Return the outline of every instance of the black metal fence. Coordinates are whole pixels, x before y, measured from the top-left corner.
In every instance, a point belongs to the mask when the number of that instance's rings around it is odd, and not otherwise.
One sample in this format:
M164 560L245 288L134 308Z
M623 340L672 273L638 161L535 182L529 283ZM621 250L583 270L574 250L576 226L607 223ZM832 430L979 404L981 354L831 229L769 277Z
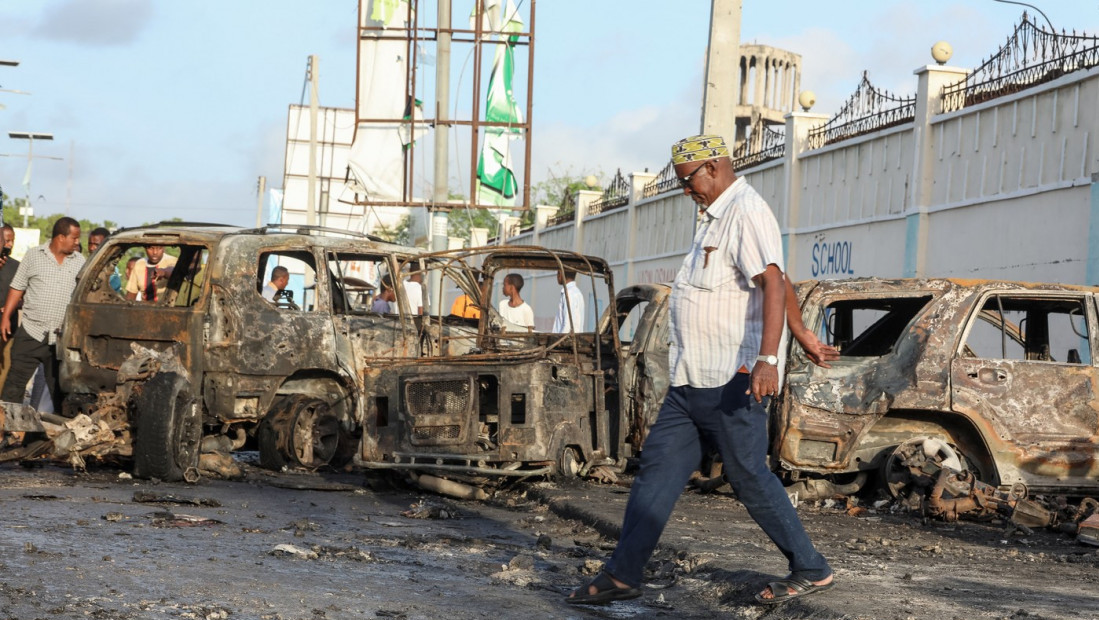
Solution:
M567 190L556 215L547 219L547 226L554 226L562 223L574 221L576 217L576 207L575 194Z
M874 87L865 71L857 89L836 115L823 125L810 131L807 140L808 149L816 149L832 143L907 122L913 121L915 113L915 96L901 97Z
M1063 75L1099 65L1099 37L1063 31L1059 34L1042 29L1025 12L1020 23L1001 48L963 80L942 89L941 112L949 112L1026 89L1055 79Z
M589 215L592 215L612 210L627 205L629 201L630 187L629 180L623 176L621 169L618 169L612 181L604 188L601 196L597 199L589 204L587 210Z
M667 164L655 178L644 185L642 189L642 197L647 198L655 196L667 192L679 189L680 185L677 177L675 173L673 164L670 160Z
M786 142L784 131L778 131L760 119L753 125L750 136L741 146L734 150L732 161L734 170L740 170L781 158L785 155Z

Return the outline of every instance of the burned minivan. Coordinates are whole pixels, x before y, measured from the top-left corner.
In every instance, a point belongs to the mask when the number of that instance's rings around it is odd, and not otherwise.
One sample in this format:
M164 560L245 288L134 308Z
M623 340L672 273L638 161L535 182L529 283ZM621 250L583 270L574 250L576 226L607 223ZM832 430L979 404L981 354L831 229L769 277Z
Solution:
M877 479L898 497L916 473L926 477L942 468L965 470L990 487L1012 488L1017 496L1029 493L1092 494L1099 485L1099 368L1095 364L1098 289L1065 285L941 279L897 280L864 280L805 282L799 287L805 324L816 331L821 340L838 348L842 357L826 369L811 364L795 342L792 347L784 391L773 415L773 456L777 469L789 482L823 480L835 485L831 490L850 493Z

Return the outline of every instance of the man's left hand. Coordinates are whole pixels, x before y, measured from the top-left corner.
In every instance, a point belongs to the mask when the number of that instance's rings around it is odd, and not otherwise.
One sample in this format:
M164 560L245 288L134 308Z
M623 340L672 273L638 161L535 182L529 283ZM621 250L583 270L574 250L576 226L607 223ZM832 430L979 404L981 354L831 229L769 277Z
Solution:
M752 395L758 402L762 402L763 397L770 396L776 396L778 389L778 374L777 367L761 361L754 364L751 374L750 388L746 393Z

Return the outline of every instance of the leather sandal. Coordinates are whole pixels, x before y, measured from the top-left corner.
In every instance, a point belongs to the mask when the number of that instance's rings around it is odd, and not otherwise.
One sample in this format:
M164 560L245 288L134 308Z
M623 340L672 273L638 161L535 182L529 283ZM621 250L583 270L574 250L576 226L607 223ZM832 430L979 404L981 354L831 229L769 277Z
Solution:
M790 576L767 584L773 597L767 598L762 596L762 592L755 595L756 602L765 605L776 605L787 601L830 589L834 584L834 580L824 585L817 585L807 579Z
M624 588L617 586L611 578L605 572L601 572L588 583L574 590L566 600L567 604L580 605L603 605L614 601L638 598L642 593L641 589L630 587ZM594 586L596 590L595 594L590 593L590 589Z

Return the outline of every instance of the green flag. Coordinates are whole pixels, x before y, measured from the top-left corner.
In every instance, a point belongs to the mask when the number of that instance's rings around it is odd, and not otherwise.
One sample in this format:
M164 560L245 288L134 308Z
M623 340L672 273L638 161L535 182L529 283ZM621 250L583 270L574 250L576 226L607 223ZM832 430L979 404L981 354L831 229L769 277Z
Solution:
M513 207L518 189L510 156L511 142L521 136L522 130L516 127L490 127L483 130L483 145L477 168L479 181L478 203ZM498 42L488 86L485 117L486 122L516 124L523 122L520 111L514 96L512 84L514 72L514 46L517 36L512 34ZM512 0L506 0L504 14L500 17L501 0L490 0L485 3L485 13L493 18L489 28L503 37L505 33L517 33L522 31L522 24Z

